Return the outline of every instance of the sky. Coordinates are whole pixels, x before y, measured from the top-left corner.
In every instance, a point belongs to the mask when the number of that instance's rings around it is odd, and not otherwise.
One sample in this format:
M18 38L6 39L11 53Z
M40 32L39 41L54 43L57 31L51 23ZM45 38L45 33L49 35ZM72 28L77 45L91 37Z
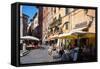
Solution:
M29 22L31 18L32 20L32 17L36 14L34 13L38 12L38 8L37 10L36 6L27 6L23 5L22 8L22 13L23 13L29 16L29 20L28 20Z

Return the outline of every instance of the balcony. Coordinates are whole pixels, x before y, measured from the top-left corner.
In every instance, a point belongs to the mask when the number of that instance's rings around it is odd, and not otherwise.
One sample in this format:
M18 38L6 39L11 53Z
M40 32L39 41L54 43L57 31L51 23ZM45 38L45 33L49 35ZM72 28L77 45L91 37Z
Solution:
M61 25L62 21L62 19L60 15L59 14L59 18L58 19L54 18L52 23L50 24L50 28L55 28L53 27L57 26Z

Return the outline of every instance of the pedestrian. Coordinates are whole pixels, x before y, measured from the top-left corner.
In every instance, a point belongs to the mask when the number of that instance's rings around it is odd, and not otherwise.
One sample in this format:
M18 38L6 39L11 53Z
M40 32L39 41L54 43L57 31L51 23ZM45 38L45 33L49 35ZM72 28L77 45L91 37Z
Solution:
M23 42L23 49L25 52L26 48L26 44L27 43Z
M78 53L78 61L82 61L83 55L82 50L82 46L80 46Z
M79 48L78 47L74 45L74 46L71 47L70 56L72 60L73 61L77 61L78 57L78 52Z
M48 49L48 53L51 57L52 53L52 49L53 49L51 45Z
M74 51L73 61L77 61L78 57L78 51L79 49L80 48L76 47L75 46Z
M68 50L64 50L64 53L61 58L61 61L70 61L69 50L67 49Z
M56 45L54 43L53 45L53 51L57 50L56 49Z
M61 58L64 53L64 50L61 46L61 48L59 52L59 55Z

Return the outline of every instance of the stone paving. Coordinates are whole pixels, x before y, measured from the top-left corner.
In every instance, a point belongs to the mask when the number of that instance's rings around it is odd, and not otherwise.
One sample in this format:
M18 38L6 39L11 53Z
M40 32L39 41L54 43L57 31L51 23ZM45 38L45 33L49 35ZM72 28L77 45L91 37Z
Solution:
M35 49L31 50L30 53L25 56L21 57L20 58L20 62L21 64L32 63L39 63L48 62L59 61L59 59L53 59L53 57L48 55L48 47L50 46L41 46L44 48Z

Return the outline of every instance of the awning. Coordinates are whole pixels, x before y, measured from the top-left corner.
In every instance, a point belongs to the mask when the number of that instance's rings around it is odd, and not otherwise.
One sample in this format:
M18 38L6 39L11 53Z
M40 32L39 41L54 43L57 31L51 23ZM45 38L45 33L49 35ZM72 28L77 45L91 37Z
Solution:
M95 38L95 34L97 33L88 32L85 32L83 36L80 38Z
M71 31L67 33L64 33L59 35L55 35L50 37L50 41L52 39L61 39L66 38L71 39L84 38L90 38L95 37L95 33L83 31L81 31L87 27L82 27L84 28L74 29ZM83 36L78 36L81 35Z
M59 38L63 39L64 38L72 39L83 38L91 38L95 37L95 33L82 31L70 31L72 32L60 34L59 37ZM81 35L83 36L78 36Z
M74 29L71 31L67 33L64 33L59 35L59 38L77 39L79 37L75 34L74 33L76 33L76 32L79 33L79 31L84 29L88 27L82 27L82 28ZM84 33L84 32L80 32L80 33ZM78 31L78 32L77 31Z
M53 39L59 38L59 35L55 35L50 38Z
M64 33L59 35L59 38L63 39L64 38L72 39L76 39L78 37L76 35L72 35L72 32L68 32L70 33Z
M76 31L72 32L73 35L77 34L78 38L90 38L95 37L95 33L82 31ZM78 36L78 35L82 35L83 36Z
M49 36L47 40L50 41L50 40L54 40L52 37L54 36Z
M46 41L48 41L48 39L43 40Z
M81 38L95 38L95 33L88 33L86 34Z

